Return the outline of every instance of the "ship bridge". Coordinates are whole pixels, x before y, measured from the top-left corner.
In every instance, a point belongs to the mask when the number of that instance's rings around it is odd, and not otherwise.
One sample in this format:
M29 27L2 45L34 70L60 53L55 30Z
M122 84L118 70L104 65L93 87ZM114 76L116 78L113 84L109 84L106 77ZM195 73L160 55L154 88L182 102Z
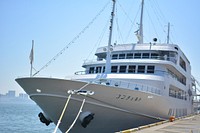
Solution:
M115 52L122 52L142 50L149 50L164 51L177 51L181 48L177 47L179 46L174 44L169 44L153 43L149 43L137 44L131 43L129 44L117 44L119 45L113 44L115 45L110 47L112 48L110 49L112 53ZM107 49L107 46L102 47L98 48L95 54L96 55L103 53L107 54L106 53Z

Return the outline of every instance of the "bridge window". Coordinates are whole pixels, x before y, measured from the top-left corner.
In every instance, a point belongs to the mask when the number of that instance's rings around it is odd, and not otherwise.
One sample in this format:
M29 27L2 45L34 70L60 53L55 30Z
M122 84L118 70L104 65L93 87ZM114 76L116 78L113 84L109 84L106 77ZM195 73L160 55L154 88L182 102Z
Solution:
M141 57L141 53L135 53L134 56L135 59L140 59Z
M126 67L128 66L123 65L125 66L120 66L119 73L125 73L126 71Z
M139 65L138 68L138 73L145 73L145 66L143 65Z
M118 59L118 54L113 54L112 57L112 59Z
M158 54L156 53L151 53L151 58L154 59L158 59Z
M125 58L129 59L133 59L133 53L127 53L127 57Z
M119 54L119 59L125 59L125 54Z
M149 58L149 53L143 53L142 56L142 58L147 59Z
M118 67L119 66L112 66L111 69L111 73L117 73Z
M155 66L147 66L147 73L154 73Z
M128 72L129 73L135 73L136 67L135 65L129 65Z
M94 69L94 67L90 67L89 70L90 75L91 74L95 72Z
M103 74L105 71L105 66L103 66Z
M101 68L101 66L97 66L99 67L96 67L96 73L101 73L102 66Z

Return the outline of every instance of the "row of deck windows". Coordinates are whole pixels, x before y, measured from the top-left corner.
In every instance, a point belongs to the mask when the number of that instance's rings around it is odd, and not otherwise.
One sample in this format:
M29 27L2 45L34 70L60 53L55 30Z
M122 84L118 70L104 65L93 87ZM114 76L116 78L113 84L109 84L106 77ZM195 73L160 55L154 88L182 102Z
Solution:
M170 61L176 64L177 62L177 53L172 51L167 51L169 52L163 51L161 51L157 53L126 53L116 54L112 54L112 60L123 59L152 59L165 60ZM98 58L98 60L103 60L100 58ZM183 66L185 65L180 65Z
M115 66L111 66L111 73L154 73L155 67L156 66L148 65L150 66L140 65L127 65L129 66L125 65L113 65ZM106 72L105 71L105 66L99 66L95 67L90 67L89 70L89 74L98 73Z
M186 91L174 89L175 88L170 88L169 91L169 96L180 99L185 100L187 100L187 95Z
M177 60L176 56L178 55L174 52L161 52L159 53L129 53L113 54L112 57L113 60L120 59L153 59L166 60L174 62L176 65ZM180 57L180 63L179 63L182 68L186 71L186 64L184 60Z
M113 54L112 57L113 60L118 59L134 59L132 58L136 59L140 59L141 58L146 59L150 58L155 59L157 59L159 55L156 53L125 53L127 54L123 53L121 54Z
M186 85L186 77L184 75L180 76L177 75L168 69L168 73L171 77L176 79L178 81L184 85Z

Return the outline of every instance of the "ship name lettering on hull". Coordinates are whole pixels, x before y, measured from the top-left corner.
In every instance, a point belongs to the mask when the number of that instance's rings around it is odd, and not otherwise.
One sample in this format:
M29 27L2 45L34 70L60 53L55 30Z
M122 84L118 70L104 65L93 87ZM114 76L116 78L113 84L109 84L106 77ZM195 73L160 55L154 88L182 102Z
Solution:
M122 94L118 94L116 97L117 100L121 100L132 101L138 102L142 100L140 97L135 97L128 95Z

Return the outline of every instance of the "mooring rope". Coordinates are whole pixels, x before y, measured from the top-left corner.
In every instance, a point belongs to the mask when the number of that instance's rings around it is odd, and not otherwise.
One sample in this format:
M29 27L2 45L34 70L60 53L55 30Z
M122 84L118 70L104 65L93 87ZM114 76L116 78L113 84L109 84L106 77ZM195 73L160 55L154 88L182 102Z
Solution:
M85 99L83 99L83 101L78 113L76 117L73 122L69 128L66 132L67 133L71 130L77 120L79 116L82 111L83 105L84 107Z
M76 40L78 40L83 33L85 33L86 30L90 28L90 27L94 22L102 13L106 8L110 2L110 1L107 3L106 4L103 8L104 9L101 9L99 13L89 22L87 26L84 27L81 31L80 33L79 31L79 34L73 38L71 42L70 42L59 52L49 61L42 67L36 72L31 76L33 76L37 75L39 72L46 68L54 61L62 54L63 54L64 51L65 53L66 48L67 50L69 46L73 44Z
M90 84L90 82L88 82L88 83L76 90L74 90L74 93L71 91L69 92L68 90L68 92L70 95L69 95L64 107L60 116L57 124L55 128L53 133L57 133L56 132L60 124L62 119L65 112L70 99L71 99L71 95L73 94L81 94L78 92L80 91L84 88ZM85 99L84 99L78 113L74 121L70 127L67 131L66 133L68 133L74 125L76 121L78 118L78 117L82 111L83 106L85 102ZM85 97L87 95L86 93Z
M68 104L71 97L71 94L70 94L66 102L60 117L57 124L55 129L53 133L57 133L56 132L61 122L62 118L64 114Z

